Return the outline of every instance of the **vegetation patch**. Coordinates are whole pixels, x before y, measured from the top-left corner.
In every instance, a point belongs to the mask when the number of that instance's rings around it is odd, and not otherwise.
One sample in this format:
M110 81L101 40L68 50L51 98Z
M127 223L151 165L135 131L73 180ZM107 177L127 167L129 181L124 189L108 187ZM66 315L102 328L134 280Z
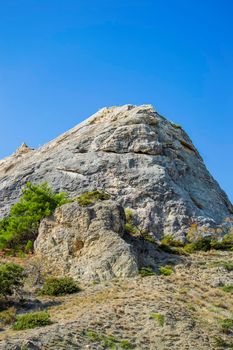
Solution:
M150 316L150 318L155 319L159 326L163 327L165 322L165 318L164 315L163 315L159 313L152 313Z
M16 311L15 307L11 307L6 310L1 312L0 313L0 325L2 326L6 326L12 324L16 319Z
M98 201L106 200L110 199L110 195L102 191L96 190L88 192L87 192L77 197L77 200L80 206L84 206L83 207L91 205Z
M8 263L0 265L0 296L6 297L15 294L19 293L20 289L23 285L24 273L24 269L19 265L12 263Z
M228 318L224 319L220 321L219 322L220 325L223 332L228 334L229 333L233 332L233 318Z
M226 285L222 287L219 287L225 292L229 293L233 293L233 285Z
M76 293L80 291L80 289L75 282L71 277L63 277L59 278L53 277L51 277L46 279L45 283L41 291L40 290L40 294L44 295L57 296Z
M136 236L141 233L140 232L138 228L134 224L134 216L133 211L129 208L125 208L125 216L126 218L125 231L129 234L133 236Z
M18 203L14 204L11 208L9 216L0 221L0 249L10 249L13 251L18 251L22 250L28 253L33 247L33 242L37 237L39 225L42 219L47 216L50 216L57 207L69 201L67 195L63 192L56 195L46 182L40 185L33 185L32 183L28 182L22 191L22 195Z
M100 343L104 348L115 349L128 349L128 350L136 348L135 347L135 346L127 340L120 340L115 337L111 335L108 336L91 330L88 330L84 332L84 334L89 340L93 342Z
M168 276L170 276L174 271L172 266L170 265L167 265L159 267L159 271L161 275Z
M24 314L17 316L16 321L13 325L12 327L14 330L18 330L31 329L33 328L46 326L51 324L50 315L46 312L34 312L30 313Z
M141 277L153 276L155 273L151 267L143 267L139 269L139 273Z

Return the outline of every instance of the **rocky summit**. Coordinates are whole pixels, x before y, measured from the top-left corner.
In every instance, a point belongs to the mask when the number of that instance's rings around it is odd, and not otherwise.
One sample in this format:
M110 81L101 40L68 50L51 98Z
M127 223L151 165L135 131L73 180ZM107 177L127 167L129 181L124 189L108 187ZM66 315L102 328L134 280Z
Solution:
M184 240L192 225L196 225L196 230L208 234L212 234L216 232L224 234L228 231L230 222L233 216L233 207L225 194L207 170L200 155L190 139L181 126L172 123L157 113L151 105L134 106L127 105L120 107L104 108L74 128L40 148L35 150L31 149L24 144L11 156L0 161L0 216L3 217L8 214L11 205L18 200L23 185L27 182L39 183L47 181L55 191L67 191L72 198L92 189L100 189L106 191L115 200L125 208L131 208L134 212L134 221L140 229L159 239L164 235L171 235L180 240Z

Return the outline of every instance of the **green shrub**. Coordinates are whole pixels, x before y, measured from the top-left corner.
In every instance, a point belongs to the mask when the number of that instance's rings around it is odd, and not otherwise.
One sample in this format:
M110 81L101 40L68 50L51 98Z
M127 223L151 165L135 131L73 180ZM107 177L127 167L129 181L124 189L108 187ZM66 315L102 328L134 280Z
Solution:
M220 288L225 292L229 293L233 292L233 285L226 285Z
M14 294L19 292L20 288L23 286L24 270L22 267L16 264L12 263L8 263L0 265L0 295L6 297Z
M46 182L40 185L34 185L29 182L22 191L22 195L18 203L17 203L12 206L8 217L1 220L0 223L0 248L2 249L7 248L17 250L25 250L26 245L28 250L30 246L29 240L33 242L36 238L38 233L38 229L40 222L43 218L52 214L56 207L62 205L68 201L67 195L64 193L55 194Z
M81 290L80 289L71 277L65 277L57 278L55 277L51 277L46 279L45 283L40 293L44 295L59 296L68 294L72 294L77 292Z
M153 244L156 244L156 241L154 237L148 234L143 234L142 236L144 240Z
M130 234L134 235L138 233L138 230L137 229L132 223L128 222L125 224L125 231Z
M80 206L88 206L93 204L98 201L107 200L110 198L110 195L102 191L97 190L93 190L95 191L87 192L83 194L78 197L77 196L77 200Z
M174 272L173 267L169 265L167 265L159 267L159 271L161 275L169 276Z
M30 329L38 327L46 326L51 324L50 315L46 312L34 312L30 313L24 314L17 316L16 321L13 325L12 328L15 330L19 330Z
M219 321L221 328L224 333L228 333L232 331L233 331L233 319L231 318L226 318L228 319L224 319L220 321Z
M170 235L166 235L160 242L161 242L161 245L165 245L171 247L183 247L184 245L184 243L180 241L175 239Z
M165 322L165 318L164 315L163 315L159 313L152 313L150 316L151 318L156 320L159 325L159 326L163 327Z
M104 348L109 349L124 349L128 350L136 348L135 347L135 346L127 340L121 340L111 335L106 335L90 330L88 330L84 332L84 334L89 340L93 342L100 343Z
M221 241L217 240L212 240L211 245L212 248L218 250L232 250L233 248L233 234L229 233L231 234L226 234L222 239Z
M33 244L34 246L33 241L29 240L25 246L25 252L28 253L32 252L33 250Z
M128 234L135 236L135 235L139 234L139 229L135 226L133 222L134 220L134 216L133 211L129 208L125 208L124 210L126 219L125 230Z
M1 325L5 326L13 323L14 321L15 323L16 317L16 311L15 307L11 307L4 311L0 312L0 325Z
M155 274L152 268L150 267L143 267L139 269L139 273L141 276L142 277L153 276Z

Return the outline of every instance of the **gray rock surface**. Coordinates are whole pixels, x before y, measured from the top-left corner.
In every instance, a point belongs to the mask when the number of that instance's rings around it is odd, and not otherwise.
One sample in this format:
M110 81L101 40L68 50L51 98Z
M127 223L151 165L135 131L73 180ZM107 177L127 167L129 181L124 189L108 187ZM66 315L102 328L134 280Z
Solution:
M136 276L138 273L137 260L131 249L130 245L122 238L124 231L125 218L123 208L118 204L112 201L103 201L95 204L89 207L82 207L76 202L66 204L56 210L53 217L44 219L40 225L38 238L35 243L35 254L40 257L44 263L44 269L54 275L69 275L76 279L100 281L117 277L118 278L132 276Z
M232 206L226 195L208 172L201 157L189 138L181 127L170 122L161 116L149 105L135 106L127 105L120 107L104 108L85 121L56 139L36 150L31 150L24 145L16 153L0 162L0 217L6 216L12 204L19 198L22 186L28 181L39 183L46 181L57 191L67 191L72 198L84 192L97 188L105 190L124 207L129 207L135 209L135 219L140 228L159 238L165 234L170 234L182 240L189 231L192 224L196 224L199 231L212 234L216 231L224 234L232 224L233 210Z

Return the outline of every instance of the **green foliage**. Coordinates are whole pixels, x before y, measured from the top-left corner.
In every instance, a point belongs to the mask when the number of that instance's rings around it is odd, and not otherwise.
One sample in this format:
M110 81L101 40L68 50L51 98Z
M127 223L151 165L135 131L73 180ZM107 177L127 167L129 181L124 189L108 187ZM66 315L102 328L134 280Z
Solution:
M34 185L29 182L22 191L22 195L18 203L17 203L12 206L8 217L1 220L0 223L0 248L2 249L7 248L15 250L25 250L25 245L29 251L32 247L32 243L29 243L29 241L33 242L36 238L38 233L38 229L40 222L43 218L52 214L56 207L68 202L67 194L63 193L55 194L46 182L40 185Z
M155 274L152 268L150 267L141 267L143 268L139 269L139 273L141 276L142 277L153 276Z
M97 190L93 190L95 191L87 192L83 194L78 197L77 196L77 200L80 206L88 206L93 204L97 201L108 200L110 197L110 195L102 191Z
M88 330L84 332L84 334L89 340L93 342L100 343L104 348L113 349L129 349L127 350L133 349L136 347L127 340L120 340L115 337L110 335L109 336L90 330Z
M161 241L161 245L165 245L171 247L182 247L184 246L183 242L180 241L175 239L170 235L166 235Z
M135 235L139 234L139 229L135 226L133 222L134 220L134 216L133 211L129 208L125 208L125 215L126 219L125 230L128 234L135 236Z
M163 315L159 313L153 313L149 316L153 319L156 320L159 325L159 326L163 327L165 322L165 318L164 315Z
M125 225L125 231L130 234L134 235L138 233L138 231L136 227L130 222L127 222Z
M27 244L25 246L25 252L28 253L33 251L33 241L32 240L28 240Z
M215 344L217 347L222 349L222 348L226 349L225 348L229 350L233 350L233 342L229 342L224 339L220 337L215 337L214 340L215 340Z
M223 332L226 333L232 332L233 330L233 319L231 318L226 318L228 319L224 319L220 321L219 322L219 323Z
M233 285L226 285L220 288L225 292L229 293L233 293Z
M170 265L167 265L159 267L159 271L161 275L168 276L170 276L174 271L172 266Z
M221 241L214 240L211 242L211 246L213 249L220 250L232 250L233 248L233 235L231 232L230 234L226 234L222 239Z
M14 321L15 323L16 317L16 309L13 307L11 307L4 311L0 312L0 325L5 326L13 323Z
M229 272L233 271L233 262L229 261L222 261L221 264L222 268L223 267Z
M154 239L155 238L148 234L143 234L143 238L144 240L153 244L156 244L156 240Z
M54 277L51 277L46 279L45 283L40 293L44 295L59 296L68 294L72 294L80 291L80 289L71 277L64 277L58 278Z
M22 286L23 284L24 273L22 272L24 271L22 267L16 264L12 263L8 263L0 265L0 295L6 297L14 294L18 292Z
M16 321L13 325L12 328L15 330L19 330L30 329L38 327L46 326L51 324L50 315L46 312L34 312L30 313L24 314L17 316Z

